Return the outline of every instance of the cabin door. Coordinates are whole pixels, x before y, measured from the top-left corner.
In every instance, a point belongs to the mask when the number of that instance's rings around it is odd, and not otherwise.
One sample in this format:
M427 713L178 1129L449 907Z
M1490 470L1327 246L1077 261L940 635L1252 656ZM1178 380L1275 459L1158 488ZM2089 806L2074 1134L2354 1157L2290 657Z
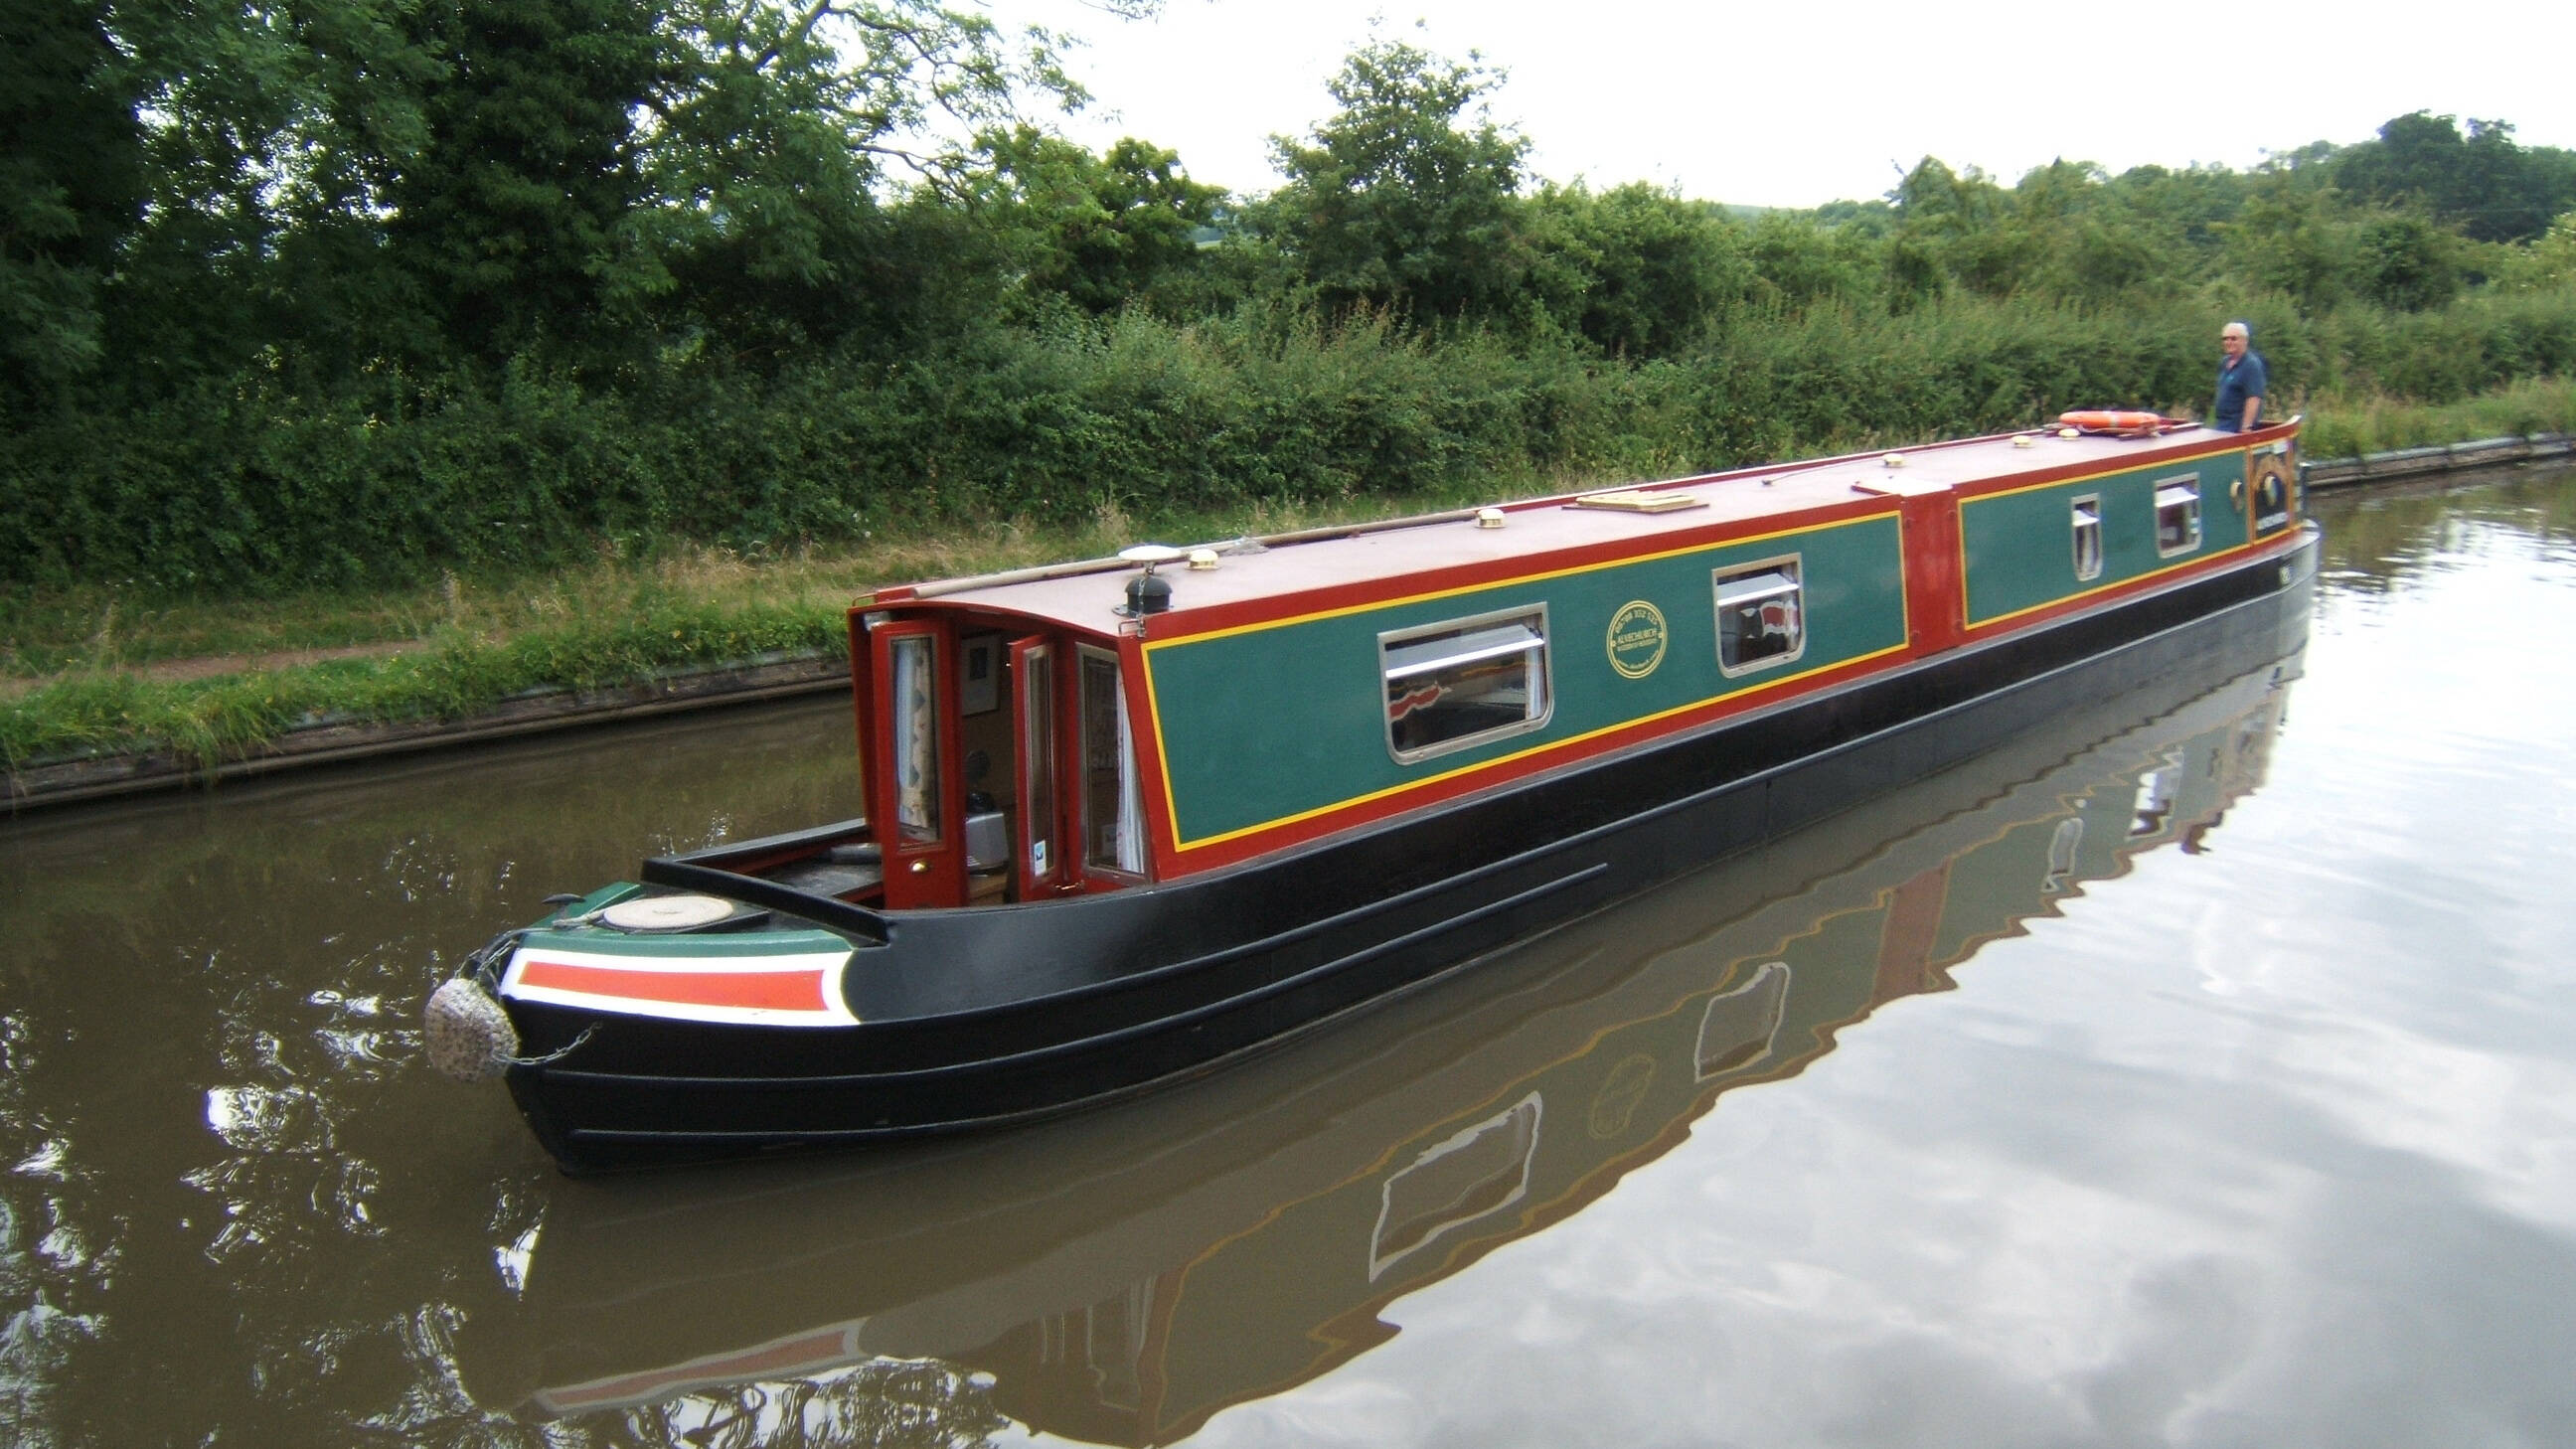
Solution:
M871 631L872 675L879 707L871 810L881 851L886 906L891 909L963 905L966 888L963 781L960 777L956 643L952 629L939 620L888 623Z
M1026 636L1009 645L1009 674L1013 689L1013 741L1017 809L1013 839L1015 896L1022 901L1040 899L1063 892L1069 884L1065 797L1061 787L1063 698L1064 690L1060 648L1041 636Z

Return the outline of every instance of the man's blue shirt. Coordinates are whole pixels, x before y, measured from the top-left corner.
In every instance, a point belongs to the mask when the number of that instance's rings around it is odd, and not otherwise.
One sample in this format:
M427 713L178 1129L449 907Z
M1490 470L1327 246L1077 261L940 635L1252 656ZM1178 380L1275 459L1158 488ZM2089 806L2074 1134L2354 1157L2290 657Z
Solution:
M2210 426L2217 431L2236 432L2242 429L2245 406L2248 398L2265 396L2268 380L2266 364L2260 355L2249 349L2232 367L2221 366Z

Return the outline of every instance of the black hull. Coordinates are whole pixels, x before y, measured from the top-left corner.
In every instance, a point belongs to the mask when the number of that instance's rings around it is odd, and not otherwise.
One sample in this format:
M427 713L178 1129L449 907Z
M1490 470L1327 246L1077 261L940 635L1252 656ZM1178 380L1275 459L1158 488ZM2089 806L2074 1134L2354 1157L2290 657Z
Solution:
M1056 1113L1176 1081L1427 982L1509 944L1985 751L2042 720L2156 680L2214 685L2284 654L2305 636L2317 546L2312 532L2295 548L2014 636L1951 652L1770 710L1260 861L1148 888L1032 905L877 916L768 886L759 901L884 941L857 951L845 984L859 1027L785 1029L615 1018L519 1001L511 1009L532 1055L594 1035L556 1063L512 1069L512 1091L544 1144L569 1171L613 1169L955 1131ZM684 860L648 862L646 881L751 898L747 879Z

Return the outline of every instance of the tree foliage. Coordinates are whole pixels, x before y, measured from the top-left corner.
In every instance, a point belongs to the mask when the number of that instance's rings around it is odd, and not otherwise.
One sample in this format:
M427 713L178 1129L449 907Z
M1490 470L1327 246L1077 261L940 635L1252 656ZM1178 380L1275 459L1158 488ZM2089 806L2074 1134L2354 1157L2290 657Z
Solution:
M1288 181L1263 209L1264 231L1289 256L1317 297L1331 310L1360 306L1433 320L1484 317L1508 310L1518 290L1517 194L1528 142L1491 121L1484 99L1503 77L1476 58L1453 63L1406 42L1379 38L1356 49L1327 87L1340 109L1317 126L1307 141L1273 137L1274 158Z
M1198 260L1201 234L1210 229L1226 196L1222 189L1189 179L1176 153L1125 137L1099 155L1028 125L985 137L993 168L983 196L988 221L1008 238L1024 287L1036 295L1061 297L1089 314L1107 314L1143 297Z
M1049 114L1083 103L1051 34L1004 32L979 6L908 0L21 0L0 10L0 585L111 578L230 590L414 575L463 561L561 558L631 533L685 532L753 550L851 534L887 516L1083 515L1134 501L1304 499L1493 472L1644 471L2029 420L2075 402L2193 403L2218 317L2257 320L2280 388L2355 387L2436 400L2576 366L2576 153L2520 143L2504 122L2412 113L2357 144L2284 150L2253 171L2054 162L2009 181L1925 157L1887 194L1799 212L1730 208L1665 189L1536 178L1527 140L1497 116L1502 72L1380 35L1346 57L1310 132L1273 140L1284 183L1267 195L1225 196L1147 138L1094 151L1050 129Z
M2350 147L2336 159L2336 184L2359 200L2384 206L2414 208L2481 241L2526 241L2542 234L2555 216L2576 204L2576 154L2554 148L2524 149L2515 142L2510 123L2471 119L2464 137L2454 117L2419 111L2395 118L2380 127L2376 139Z

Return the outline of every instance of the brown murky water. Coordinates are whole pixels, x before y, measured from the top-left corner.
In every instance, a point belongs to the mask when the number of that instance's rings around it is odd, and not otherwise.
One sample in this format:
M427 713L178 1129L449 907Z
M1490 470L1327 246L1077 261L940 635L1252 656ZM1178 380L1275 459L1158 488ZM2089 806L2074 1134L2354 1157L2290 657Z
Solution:
M950 1445L1047 1437L1138 1444L2555 1444L2576 1435L2576 872L2576 478L2564 474L2325 503L2329 551L2310 648L2197 698L2131 695L1791 840L1524 947L1461 980L1186 1090L1042 1128L903 1151L592 1183L557 1177L497 1091L454 1087L416 1061L418 1004L458 951L660 851L854 814L845 712L833 703L717 716L0 826L0 1444Z

